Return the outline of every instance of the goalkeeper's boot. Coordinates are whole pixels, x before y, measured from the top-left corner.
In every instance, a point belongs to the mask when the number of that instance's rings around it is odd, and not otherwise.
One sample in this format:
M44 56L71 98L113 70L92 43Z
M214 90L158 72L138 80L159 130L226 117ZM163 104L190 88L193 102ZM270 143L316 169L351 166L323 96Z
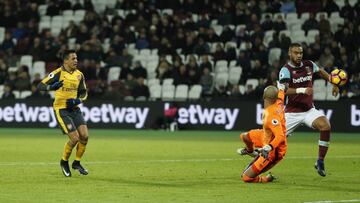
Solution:
M68 161L63 161L65 160L61 159L60 164L62 172L65 177L71 177L71 172L70 170Z
M321 176L325 177L326 175L324 164L324 161L319 159L318 159L315 164L315 169L317 169L318 174Z
M267 178L267 182L271 182L276 179L275 176L272 175L272 173L270 173L265 176Z
M239 148L238 150L237 148L237 153L240 155L248 155L252 157L254 157L258 156L258 152L254 150L255 151L250 152L245 148Z
M80 164L80 161L74 160L73 164L72 162L72 167L74 170L78 170L80 174L84 175L88 175L88 171Z

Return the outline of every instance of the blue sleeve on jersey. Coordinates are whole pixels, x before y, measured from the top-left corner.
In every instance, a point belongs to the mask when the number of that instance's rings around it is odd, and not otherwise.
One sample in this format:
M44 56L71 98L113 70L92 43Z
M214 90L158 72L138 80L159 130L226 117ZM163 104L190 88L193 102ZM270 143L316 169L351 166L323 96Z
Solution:
M279 74L279 80L281 83L286 82L291 79L290 73L288 69L284 67L282 67Z
M310 61L313 65L313 73L315 73L319 71L319 68L317 64L312 61Z

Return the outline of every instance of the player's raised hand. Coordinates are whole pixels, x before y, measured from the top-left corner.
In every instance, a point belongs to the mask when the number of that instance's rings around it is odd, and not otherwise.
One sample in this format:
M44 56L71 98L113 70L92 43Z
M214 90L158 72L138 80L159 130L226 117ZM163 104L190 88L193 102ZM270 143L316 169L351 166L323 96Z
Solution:
M332 94L335 98L339 93L339 87L337 85L333 85L332 92Z
M53 84L49 85L49 90L57 90L61 87L63 86L63 80L55 82Z

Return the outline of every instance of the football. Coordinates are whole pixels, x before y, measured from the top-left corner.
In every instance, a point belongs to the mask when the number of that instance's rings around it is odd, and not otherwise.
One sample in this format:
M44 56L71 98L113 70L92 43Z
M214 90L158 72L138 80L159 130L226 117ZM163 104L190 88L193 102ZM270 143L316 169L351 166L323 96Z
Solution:
M341 69L334 69L331 73L331 83L336 85L341 86L345 85L348 79L348 77L347 72Z

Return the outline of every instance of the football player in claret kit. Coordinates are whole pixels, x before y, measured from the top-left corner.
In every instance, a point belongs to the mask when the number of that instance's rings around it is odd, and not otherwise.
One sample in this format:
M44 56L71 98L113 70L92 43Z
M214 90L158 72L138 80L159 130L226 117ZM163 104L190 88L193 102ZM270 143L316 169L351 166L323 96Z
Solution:
M60 162L61 169L65 177L71 177L71 172L69 166L68 160L74 147L76 146L76 156L74 161L72 164L72 168L79 171L83 175L87 175L88 171L80 164L80 160L84 153L88 140L88 129L83 117L82 113L78 105L87 99L87 91L83 74L77 69L77 55L75 50L66 50L63 54L63 65L52 72L38 84L38 89L42 91L48 91L50 90L55 91L55 99L53 105L57 121L63 132L63 133L68 135L69 139L65 144L63 156Z
M329 146L330 140L331 125L329 121L323 113L315 108L313 102L313 82L314 74L318 74L322 78L331 83L331 78L328 73L313 62L309 60L303 60L303 49L301 45L297 43L294 43L290 45L288 52L289 58L289 62L282 67L279 74L279 81L286 84L288 88L286 92L287 100L285 110L286 128L287 130L286 135L288 136L298 127L303 124L309 127L320 131L320 138L318 143L319 147L318 152L318 158L315 164L318 174L322 176L326 176L324 161ZM332 95L336 97L339 92L338 86L333 85Z

